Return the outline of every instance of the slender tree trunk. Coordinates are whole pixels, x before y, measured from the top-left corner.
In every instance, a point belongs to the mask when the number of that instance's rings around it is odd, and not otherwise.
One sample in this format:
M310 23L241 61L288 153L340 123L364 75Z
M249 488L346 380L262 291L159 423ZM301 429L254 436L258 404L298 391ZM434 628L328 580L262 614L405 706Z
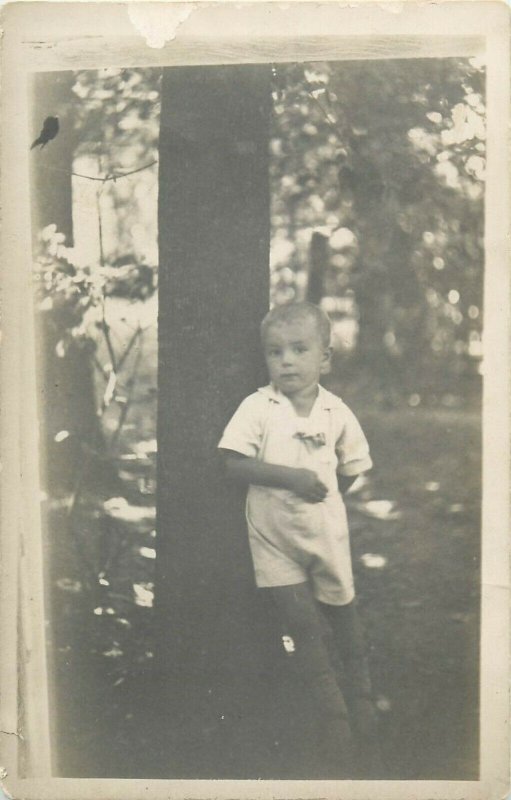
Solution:
M31 141L35 141L41 131L45 119L50 116L59 117L59 132L55 138L42 147L37 145L30 153L31 168L32 234L35 241L39 231L49 224L55 224L60 232L65 233L67 246L73 245L71 193L72 195L72 161L76 137L69 108L74 77L72 72L51 73L36 73L32 79L31 92Z
M99 431L95 408L93 377L89 352L74 348L63 358L57 357L56 346L64 331L56 327L52 311L38 315L36 322L40 413L43 448L42 459L43 481L50 490L69 489L73 484L76 467L84 456L79 443L84 438L90 445ZM31 87L31 142L38 137L47 116L59 116L59 133L43 147L37 146L31 151L31 214L33 247L36 255L39 247L38 237L41 230L52 223L66 238L66 246L73 244L72 215L72 168L76 137L72 115L72 88L74 77L72 72L39 73L34 76ZM64 442L56 443L53 438L61 430L67 430L73 435Z
M307 301L315 304L319 304L324 294L324 279L328 264L328 239L320 233L314 232L311 239L310 250L310 259L306 297Z

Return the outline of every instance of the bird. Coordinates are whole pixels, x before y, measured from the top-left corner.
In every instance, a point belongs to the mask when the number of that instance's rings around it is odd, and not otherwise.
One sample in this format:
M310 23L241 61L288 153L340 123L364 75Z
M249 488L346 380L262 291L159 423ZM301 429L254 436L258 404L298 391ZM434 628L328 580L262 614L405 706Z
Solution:
M41 149L50 141L56 137L59 131L59 120L57 116L49 116L44 121L41 132L36 140L32 144L30 149L32 149L38 145L40 145Z

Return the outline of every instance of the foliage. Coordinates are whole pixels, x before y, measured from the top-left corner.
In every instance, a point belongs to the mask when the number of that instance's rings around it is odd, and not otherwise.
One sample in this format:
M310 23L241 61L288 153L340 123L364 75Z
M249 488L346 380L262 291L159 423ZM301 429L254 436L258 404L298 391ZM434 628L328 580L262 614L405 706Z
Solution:
M112 561L112 543L104 541L104 531L111 530L117 556L122 552L129 537L113 530L110 520L115 517L107 507L94 510L94 516L100 520L97 536L91 537L82 507L84 502L90 507L88 496L94 483L94 475L101 475L99 493L120 483L119 449L123 443L123 431L138 388L137 383L144 338L148 330L154 327L156 305L146 302L155 290L154 274L147 267L130 263L101 266L80 265L74 262L72 248L65 248L63 235L51 224L39 234L40 250L35 263L38 307L43 317L43 329L52 348L46 355L46 368L51 370L52 361L63 362L65 373L82 363L86 369L78 374L73 371L74 395L86 394L88 381L95 370L96 404L93 424L83 425L83 408L76 414L66 415L65 407L60 408L56 430L50 430L50 437L60 451L72 442L76 456L71 466L72 491L67 500L67 527L79 552L83 573L82 582L93 591L93 600L104 594L106 568ZM154 471L154 465L145 454L138 461L138 469ZM115 303L121 301L125 336L119 334L119 316ZM61 400L76 403L77 398L61 392ZM153 481L145 475L142 485L147 486Z
M133 158L157 157L157 147L159 132L159 115L160 103L159 86L162 72L153 68L107 68L99 70L83 70L76 73L73 91L76 97L74 105L75 128L81 134L77 154L94 153L104 159L106 169L112 172L116 166L126 169L133 165ZM131 163L120 161L126 148L130 149L129 158Z
M93 592L88 601L103 606L100 598L108 592L107 572L114 572L131 540L131 532L102 505L102 494L123 491L139 503L153 502L155 459L135 456L135 498L131 479L124 486L130 465L122 460L130 454L128 428L137 427L137 438L155 435L151 428L146 434L134 408L140 400L141 374L149 364L155 382L154 359L146 355L149 342L153 351L156 308L157 267L145 257L147 239L156 251L156 216L146 194L158 182L154 170L138 169L156 162L159 130L159 71L139 69L80 71L74 74L73 92L61 114L74 125L77 142L69 169L73 174L74 215L80 228L75 231L75 242L98 239L98 250L66 247L64 235L58 231L58 221L39 232L35 266L44 360L45 422L48 464L57 464L52 491L67 490L64 525L79 552L81 584ZM155 394L150 393L144 419L154 428Z
M112 348L106 316L106 302L108 297L124 297L132 301L148 299L156 290L156 271L146 265L137 263L134 258L127 257L116 259L111 265L85 265L75 262L73 248L66 248L64 235L57 231L56 225L49 225L39 233L40 250L36 257L34 273L38 288L37 292L38 308L50 317L49 323L60 335L56 348L56 355L63 358L69 347L81 348L91 353L96 349L99 330L108 342L108 350ZM113 358L113 366L117 365L119 359Z
M271 152L273 242L272 279L274 302L284 302L305 295L311 264L314 281L314 241L321 248L323 304L337 322L341 349L356 346L358 359L385 382L417 391L438 379L446 386L455 375L475 372L480 345L483 257L484 103L484 70L474 61L454 59L375 62L331 63L274 67L274 109Z
M418 398L436 383L447 393L461 377L477 376L481 354L483 247L483 191L485 145L484 68L474 59L451 59L293 64L273 66L274 101L270 147L272 215L271 275L273 302L284 302L307 295L321 302L331 315L338 352L354 352L356 362L374 375L386 394L411 393ZM127 172L158 160L161 70L109 68L76 72L70 114L78 136L75 164L103 176ZM103 216L102 259L119 272L116 291L131 294L131 284L152 280L144 249L156 248L156 215L147 194L155 188L155 176L149 171L98 185L98 205Z
M158 158L161 71L153 68L107 68L100 70L83 70L76 73L70 110L79 142L74 155L76 173L97 175L123 174L157 162ZM110 181L102 186L100 200L103 211L105 257L112 263L132 254L140 261L143 257L151 263L157 263L156 199L157 195L157 170L149 169L134 174L127 179ZM88 205L85 195L81 205ZM89 190L88 186L80 185L80 189Z

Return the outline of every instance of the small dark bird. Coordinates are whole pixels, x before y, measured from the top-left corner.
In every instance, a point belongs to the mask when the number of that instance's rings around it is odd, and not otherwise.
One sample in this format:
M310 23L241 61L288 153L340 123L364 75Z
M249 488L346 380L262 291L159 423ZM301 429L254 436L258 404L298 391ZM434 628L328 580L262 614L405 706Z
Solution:
M40 135L33 143L30 149L32 149L38 145L40 145L41 149L50 141L56 137L59 131L59 119L55 116L49 116L44 121Z

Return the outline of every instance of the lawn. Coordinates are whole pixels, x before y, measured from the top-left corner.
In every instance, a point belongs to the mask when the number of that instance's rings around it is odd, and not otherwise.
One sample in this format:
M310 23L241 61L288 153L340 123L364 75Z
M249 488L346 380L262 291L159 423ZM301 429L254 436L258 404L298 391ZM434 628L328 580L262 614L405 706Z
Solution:
M397 519L385 521L372 519L354 509L351 516L354 559L359 599L371 647L375 689L383 697L382 740L390 777L426 779L476 779L478 754L478 657L480 530L480 432L478 415L452 411L436 412L418 409L363 415L363 422L372 446L375 465L369 491L373 497L393 500ZM385 560L384 568L364 567L364 553L380 554Z
M480 422L477 413L415 409L375 411L356 408L370 440L375 467L369 480L349 496L353 556L360 609L366 628L379 714L386 779L476 779L478 766L478 655L480 531ZM202 743L193 738L194 718L201 713L199 696L170 716L160 717L164 695L154 690L152 667L158 647L152 608L153 497L136 493L147 481L147 452L144 458L129 462L130 500L148 511L134 519L109 518L112 526L102 533L103 547L112 548L110 573L101 598L92 599L81 584L80 563L67 537L62 509L54 502L48 540L52 576L54 704L62 774L83 776L166 777L230 777L314 777L300 750L261 747L261 736L285 739L287 726L305 722L295 708L261 721L263 697L252 730L249 716L242 736L239 727L205 730ZM98 498L90 498L84 509L83 528L96 537ZM222 741L229 752L222 766ZM286 686L285 663L280 685ZM292 690L287 703L296 703ZM247 761L243 747L252 753Z

